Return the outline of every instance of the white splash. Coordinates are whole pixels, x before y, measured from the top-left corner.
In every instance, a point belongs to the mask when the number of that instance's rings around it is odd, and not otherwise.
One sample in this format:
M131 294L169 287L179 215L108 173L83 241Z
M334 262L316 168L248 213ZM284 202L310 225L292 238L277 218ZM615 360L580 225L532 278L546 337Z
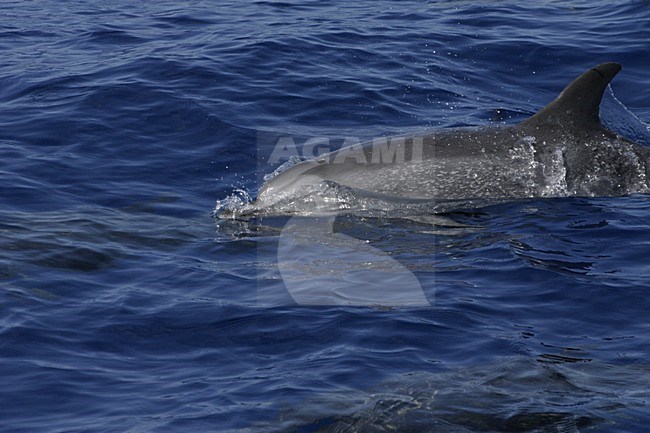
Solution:
M214 209L212 213L213 217L217 217L227 219L234 219L238 215L246 212L252 210L253 206L252 205L253 200L250 194L247 190L240 188L235 188L231 195L221 200L217 200Z

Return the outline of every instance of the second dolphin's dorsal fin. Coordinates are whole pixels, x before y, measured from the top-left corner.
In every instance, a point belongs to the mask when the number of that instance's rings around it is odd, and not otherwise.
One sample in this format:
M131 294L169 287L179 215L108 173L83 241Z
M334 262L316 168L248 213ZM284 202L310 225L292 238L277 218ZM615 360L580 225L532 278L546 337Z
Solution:
M600 125L599 114L599 109L602 97L607 86L622 67L617 63L612 62L601 64L590 69L571 82L556 98L536 114L523 123L530 125L542 124L583 124Z

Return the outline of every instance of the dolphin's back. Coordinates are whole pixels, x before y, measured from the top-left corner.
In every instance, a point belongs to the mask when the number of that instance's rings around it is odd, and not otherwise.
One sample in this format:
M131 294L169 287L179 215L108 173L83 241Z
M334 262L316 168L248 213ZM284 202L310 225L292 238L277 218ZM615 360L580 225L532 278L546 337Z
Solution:
M411 199L455 199L484 196L499 193L514 197L527 197L534 193L529 187L535 174L530 172L530 168L512 164L513 157L532 157L531 142L514 127L493 127L489 128L463 128L444 130L420 136L396 137L388 140L388 146L397 139L401 149L389 154L391 158L385 158L386 143L375 141L362 144L354 151L343 149L322 156L315 160L304 161L279 174L264 185L258 195L258 201L269 201L277 193L295 195L320 182L332 182L339 185L369 192ZM476 173L491 173L488 179ZM503 143L511 143L506 148Z
M302 162L272 178L260 189L256 206L263 208L289 198L294 203L322 191L318 185L346 187L357 191L414 200L509 199L574 195L618 195L648 191L650 152L641 146L618 136L601 125L599 115L601 99L608 85L622 67L617 63L605 63L588 70L570 83L555 99L533 116L517 125L451 129L418 135L389 138L344 148L313 160Z

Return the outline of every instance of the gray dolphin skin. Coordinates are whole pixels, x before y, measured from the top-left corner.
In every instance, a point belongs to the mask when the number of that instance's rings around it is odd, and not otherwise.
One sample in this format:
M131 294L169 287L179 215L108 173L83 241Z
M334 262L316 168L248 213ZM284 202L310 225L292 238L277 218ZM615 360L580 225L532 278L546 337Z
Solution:
M445 129L420 135L384 139L340 149L312 160L303 161L278 174L263 185L254 204L256 209L273 208L282 209L281 203L291 201L308 201L320 185L333 185L383 196L409 200L514 199L537 197L582 196L616 196L648 191L649 150L603 127L599 117L600 103L608 84L621 69L619 63L603 63L586 71L567 86L558 97L533 116L518 124L469 128Z

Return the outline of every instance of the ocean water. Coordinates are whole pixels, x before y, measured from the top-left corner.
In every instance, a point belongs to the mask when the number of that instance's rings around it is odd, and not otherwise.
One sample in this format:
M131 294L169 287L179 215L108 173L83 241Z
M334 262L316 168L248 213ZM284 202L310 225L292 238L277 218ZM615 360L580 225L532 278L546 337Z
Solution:
M326 138L333 147L351 136L362 140L431 128L516 122L536 112L582 71L605 61L619 61L625 69L614 79L604 115L609 126L635 134L646 144L650 74L650 3L646 1L440 2L337 1L37 2L3 1L0 10L0 270L0 432L644 432L650 420L650 290L650 197L640 194L624 197L533 199L466 210L446 216L456 227L423 221L344 217L326 219L277 218L253 223L214 218L215 205L246 203L279 164L267 164L275 137Z

